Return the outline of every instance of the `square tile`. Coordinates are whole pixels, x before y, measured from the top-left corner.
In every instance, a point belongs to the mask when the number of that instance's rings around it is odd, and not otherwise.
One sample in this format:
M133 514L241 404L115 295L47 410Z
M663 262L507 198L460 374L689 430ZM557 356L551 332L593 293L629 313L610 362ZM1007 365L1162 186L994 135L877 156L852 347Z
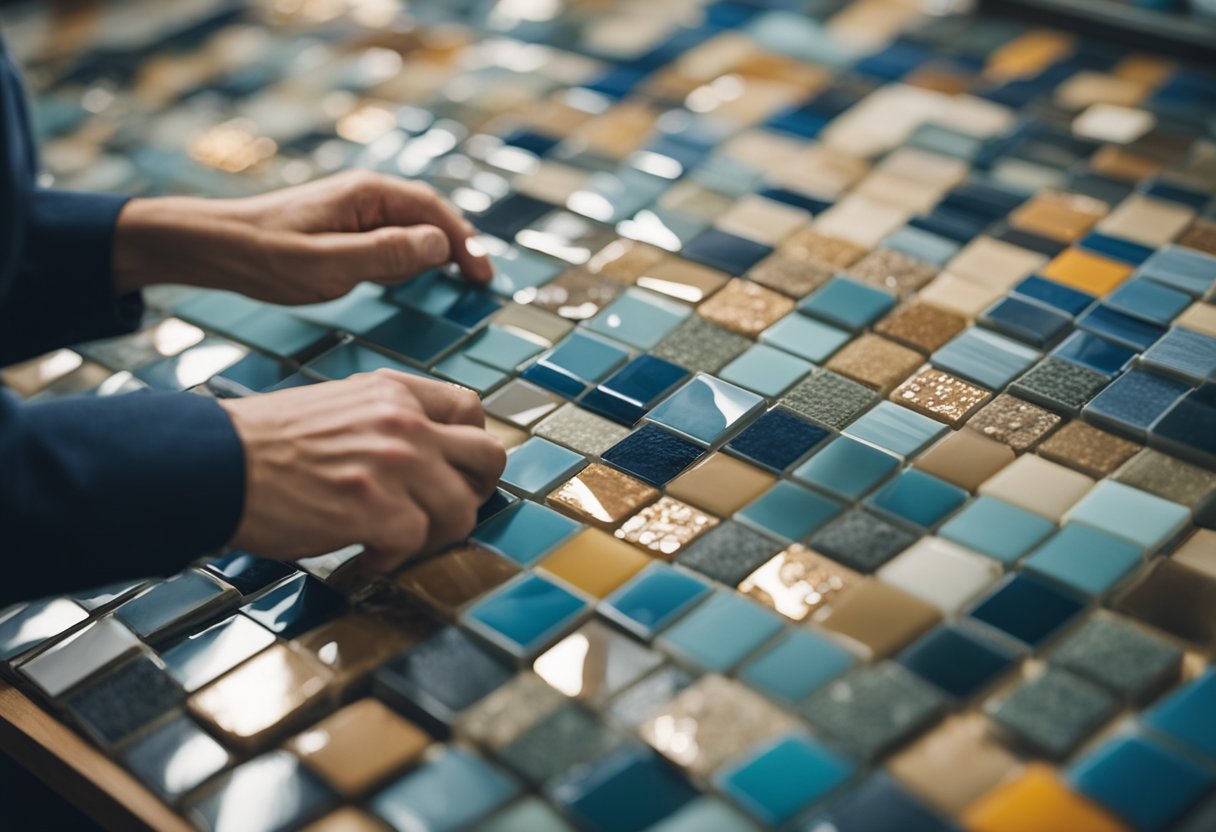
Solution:
M944 433L948 429L939 422L900 405L886 401L882 401L847 427L845 435L867 442L904 458L910 457L926 445Z
M256 557L240 551L234 551L224 556L205 562L204 568L219 575L226 583L234 587L244 596L250 596L278 581L295 573L295 569L291 563L266 558Z
M801 539L817 530L843 510L843 504L787 481L782 481L757 499L736 513L735 519L767 534L791 541Z
M708 445L716 442L736 425L745 420L764 404L762 397L706 374L698 374L684 386L658 404L649 414L649 418L657 423Z
M975 430L965 428L952 432L916 458L914 464L916 468L972 492L976 490L987 480L1015 460L1015 454L1008 446L990 438Z
M335 617L346 607L346 602L342 595L311 576L301 575L281 584L242 608L243 613L273 633L285 639L291 639Z
M905 832L942 832L953 827L953 821L941 816L908 793L891 778L882 772L873 775L857 788L850 791L828 809L814 818L813 823L829 823L840 831L869 829L895 818Z
M681 660L706 671L724 673L737 665L782 629L782 622L776 615L749 600L723 592L714 595L666 630L657 640L657 646Z
M1059 425L1062 420L1059 415L1011 395L1000 394L985 406L969 420L968 427L978 431L985 436L1007 445L1017 452L1028 450Z
M19 672L49 697L56 699L87 678L137 651L141 645L135 634L111 617L106 616L73 633L33 658L20 665Z
M9 661L59 635L88 618L88 614L79 604L63 599L46 599L32 602L6 612L0 622L0 660Z
M715 221L715 228L769 246L777 246L811 219L808 212L756 195L742 197Z
M418 621L411 626L385 628L383 622L368 615L357 613L339 617L291 641L291 646L301 651L311 660L331 674L329 693L343 700L362 688L373 671L395 654L438 629L439 625L425 617L421 610L414 610ZM406 603L413 599L398 596ZM496 579L486 575L487 583ZM457 589L452 595L460 596L461 592ZM498 557L485 552L488 557Z
M1001 564L941 538L924 537L876 571L878 578L938 607L945 614L956 613L983 590L996 582L1001 576Z
M567 696L585 703L598 711L617 694L657 668L664 661L662 656L617 630L596 621L590 621L537 658L533 665L533 671L552 686Z
M939 271L934 265L902 252L879 247L848 267L847 274L854 279L903 298L911 295L935 277Z
M828 369L859 382L883 394L888 393L922 364L923 358L919 353L877 335L865 333L846 345L825 364Z
M696 304L704 300L725 285L730 278L727 274L721 271L694 263L679 257L667 256L638 275L635 282L637 286L691 304Z
M540 360L561 369L586 382L599 382L628 361L629 354L626 349L614 343L581 330L575 330L550 351L542 355Z
M1011 294L1002 298L986 309L980 318L981 323L1008 336L1038 349L1044 349L1054 344L1071 329L1072 319L1069 315L1057 309L1030 299Z
M773 251L771 246L714 228L710 228L683 246L682 255L691 260L732 275L741 275Z
M967 505L957 514L942 525L938 532L941 536L995 559L1006 565L1012 565L1055 530L1055 523L1038 515L992 497L982 496Z
M850 333L837 327L812 319L798 313L790 313L759 333L762 342L779 348L813 363L822 363L850 340Z
M1029 572L1048 578L1086 595L1102 596L1142 561L1143 553L1139 547L1127 541L1086 526L1067 523L1037 548L1022 564Z
M628 435L628 430L609 420L573 404L566 404L536 424L532 429L535 435L567 447L587 456L598 456Z
M547 501L552 505L574 515L579 520L611 531L644 506L658 499L661 494L658 490L615 469L599 463L592 463L548 495Z
M807 629L794 629L779 639L769 648L761 652L738 671L739 678L766 695L791 704L801 701L815 690L846 671L857 662L852 654L829 639Z
M1021 656L995 641L985 638L968 628L948 624L933 631L902 652L896 660L903 666L948 695L959 700L967 700L993 684L995 680L1018 664Z
M837 326L855 331L863 328L890 310L896 303L894 296L883 290L846 278L834 278L798 303L798 310Z
M1063 758L1114 715L1118 706L1116 700L1100 688L1064 670L1049 668L1040 675L1021 684L995 705L990 706L989 712L994 721L1018 742L1053 759Z
M932 528L966 501L968 495L964 490L915 468L906 468L866 499L867 505L905 521L924 528Z
M1068 786L1053 768L1041 763L1031 763L1020 775L997 786L965 810L964 818L966 823L974 827L991 826L998 829L1038 828L1050 823L1064 823L1066 828L1091 829L1097 832L1115 832L1126 828L1109 813Z
M827 370L815 370L811 375L798 382L780 398L780 403L792 410L820 423L839 430L848 425L878 397L863 385Z
M648 409L666 393L689 377L689 373L678 365L645 353L634 359L603 382L599 389L610 393L642 410Z
M676 561L680 565L696 571L729 586L735 586L749 574L779 551L780 545L771 539L736 522L724 522L700 537L678 555Z
M525 574L481 600L462 615L463 622L516 659L529 660L574 626L587 608L586 602L562 587L539 575Z
M563 396L519 378L510 381L486 398L483 403L486 413L523 429L527 429L562 406L565 401Z
M899 306L874 325L874 332L915 349L923 354L934 352L966 327L966 319L957 313L940 308L920 299L912 299Z
M1070 523L1081 523L1104 532L1122 537L1149 552L1155 551L1176 537L1188 525L1189 513L1184 506L1132 487L1120 482L1104 481L1098 484L1068 510L1066 518Z
M145 786L167 802L172 803L226 767L233 760L228 751L187 717L180 715L132 743L122 754L122 762Z
M604 756L584 767L576 768L549 789L553 799L580 827L595 829L616 828L624 830L641 830L649 827L678 810L694 798L696 791L691 785L651 753L629 748Z
M1059 521L1069 509L1093 487L1094 481L1085 475L1032 454L1027 454L1020 457L984 482L979 489L979 494L995 498L1035 513L1054 521Z
M656 487L661 487L671 481L703 455L704 451L701 447L677 435L652 424L645 424L601 455L603 460ZM511 466L508 461L508 472Z
M933 353L929 358L934 366L992 390L1001 389L1032 365L1039 357L1039 353L1035 350L1003 336L975 327L964 331Z
M605 597L648 564L651 560L636 548L599 529L585 529L562 544L538 564L539 568L596 598Z
M807 375L813 368L812 364L778 349L762 344L755 344L724 366L718 374L724 380L769 397L777 397L797 381Z
M452 618L462 607L513 577L519 571L514 562L478 545L468 544L449 549L434 556L409 563L393 577L393 583L405 593L445 618Z
M146 655L139 655L99 679L88 684L67 698L63 704L71 719L91 738L103 748L109 748L125 740L181 704L184 694L165 672L163 664Z
M615 536L646 550L651 556L670 561L687 545L704 533L717 525L718 519L672 497L664 495L656 502L646 507L625 522L614 532Z
M830 435L829 431L810 422L789 411L775 408L763 414L731 439L725 446L725 450L777 473L782 472L818 445Z
M900 384L890 395L890 399L925 415L939 420L956 429L964 423L966 419L991 397L990 391L970 384L950 374L931 368L924 368Z
M523 565L531 565L545 554L580 530L582 525L546 507L527 500L523 500L480 525L472 534L471 539Z
M533 305L516 302L507 304L492 318L493 326L516 337L540 344L544 349L551 348L569 334L575 328L572 322ZM524 345L511 343L521 351ZM489 343L481 343L485 347L490 347Z
M446 747L442 751L385 788L371 799L369 807L396 829L456 829L476 821L511 800L519 791L519 785L502 770L461 748ZM450 800L452 794L464 795L460 801Z
M496 758L528 782L540 785L573 768L620 746L625 736L601 722L584 708L567 703L546 714L509 743L496 750Z
M809 544L812 548L859 572L871 572L911 545L916 539L915 535L863 510L853 509L811 537Z
M899 466L899 459L873 446L846 436L838 436L822 447L790 473L794 478L846 500L855 500L861 497Z
M1145 715L1145 723L1181 744L1211 760L1216 758L1216 732L1211 723L1211 706L1216 697L1216 676L1209 668L1204 674L1182 686Z
M775 482L775 476L752 465L723 453L712 453L701 462L681 474L669 483L667 491L669 495L723 517L728 517L744 505L756 498Z
M678 617L703 599L711 591L707 584L689 574L660 563L653 563L641 571L603 601L600 608L601 613L619 625L643 639L649 640Z
M1059 358L1048 356L1014 382L1009 390L1022 398L1059 412L1074 415L1107 385L1109 379L1101 373Z
M852 763L820 743L798 735L792 735L766 746L718 774L715 781L719 788L758 820L769 825L781 824L818 802L846 781L855 771Z
M1138 451L1141 446L1078 420L1066 424L1050 436L1039 446L1038 453L1043 457L1071 468L1096 479L1100 479L1111 474Z
M758 284L796 299L804 297L831 279L836 272L832 267L800 257L788 255L780 249L755 265L747 274L747 278Z
M247 659L273 644L277 638L273 633L243 615L235 615L185 639L161 654L169 674L186 692L192 692L211 682Z
M690 314L688 309L678 302L666 299L652 293L630 288L605 307L586 324L593 331L642 350L650 350L677 327Z
M1049 662L1099 685L1123 700L1141 701L1173 683L1180 671L1183 655L1182 651L1172 643L1119 617L1102 615L1092 617L1074 631L1065 636L1048 657Z
M189 804L188 815L196 826L220 832L234 832L244 828L283 829L295 827L323 813L334 801L334 795L292 755L284 751L276 750L254 758L221 775L204 793ZM274 794L277 798L271 802L263 799L266 794Z
M672 362L692 372L716 373L750 347L752 342L743 336L729 331L699 316L694 315L685 320L680 326L661 341L650 353L656 356Z
M849 639L876 660L892 655L935 626L941 618L939 610L933 605L880 580L866 578L815 613L813 621L824 629Z
M586 463L584 457L539 437L534 437L508 452L506 467L502 476L502 482L530 495L548 492L557 483L569 477Z
M699 306L697 312L700 316L729 330L749 337L755 338L794 308L794 301L780 294L751 281L736 278Z
M460 714L453 727L459 739L472 742L494 753L511 743L538 722L568 702L567 698L537 676L529 672L522 672L493 690Z
M1078 599L1037 578L1020 573L1012 576L978 602L968 613L970 617L996 629L1032 648L1036 648L1044 643L1059 631L1081 612L1084 606Z
M163 641L184 632L201 622L220 614L226 608L231 609L239 601L239 593L202 571L188 570L159 584L119 607L114 616L147 642Z

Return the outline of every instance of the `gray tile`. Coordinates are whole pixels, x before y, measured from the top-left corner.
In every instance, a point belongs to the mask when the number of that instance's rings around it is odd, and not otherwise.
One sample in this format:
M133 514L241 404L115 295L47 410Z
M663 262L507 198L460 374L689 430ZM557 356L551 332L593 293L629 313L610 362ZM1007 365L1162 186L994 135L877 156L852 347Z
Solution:
M1165 640L1121 619L1103 616L1092 618L1079 629L1066 637L1048 659L1051 664L1071 671L1124 698L1139 700L1171 683L1179 673L1183 654L1181 650Z
M1011 392L1025 399L1056 411L1075 414L1099 392L1108 382L1106 376L1088 368L1059 358L1048 356L1025 373L1011 385Z
M572 704L561 707L541 720L499 751L499 758L534 784L541 784L577 764L599 756L624 742L624 735L606 726L581 707Z
M876 394L864 386L830 371L821 369L796 384L779 401L794 411L837 429L842 429L848 425L877 399Z
M1056 668L1048 668L1042 675L1022 683L1009 695L990 709L991 718L1019 741L1037 752L1056 759L1064 758L1115 714L1118 704L1115 699L1099 687L1069 672Z
M864 511L853 510L816 533L809 541L809 547L860 572L872 572L916 541L917 536Z
M741 525L728 521L709 531L683 550L677 558L678 563L730 586L735 586L780 550L781 546L768 538Z
M629 430L611 421L572 404L566 404L536 425L533 430L534 434L589 456L599 456L628 435Z
M729 331L695 314L688 319L650 351L652 355L668 360L693 372L715 373L751 346L752 342L746 337Z
M694 682L694 676L678 666L668 665L651 674L617 697L610 705L605 715L607 719L613 723L632 730L637 728L648 719L654 711L672 699L681 691Z

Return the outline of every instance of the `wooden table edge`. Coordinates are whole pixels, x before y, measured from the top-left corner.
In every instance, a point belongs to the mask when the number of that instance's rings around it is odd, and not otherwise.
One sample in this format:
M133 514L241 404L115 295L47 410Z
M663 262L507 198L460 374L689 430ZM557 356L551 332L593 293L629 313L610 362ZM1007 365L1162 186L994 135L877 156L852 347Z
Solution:
M155 830L166 832L193 832L193 827L172 811L121 767L6 681L0 679L0 748L36 776L104 828L112 830Z

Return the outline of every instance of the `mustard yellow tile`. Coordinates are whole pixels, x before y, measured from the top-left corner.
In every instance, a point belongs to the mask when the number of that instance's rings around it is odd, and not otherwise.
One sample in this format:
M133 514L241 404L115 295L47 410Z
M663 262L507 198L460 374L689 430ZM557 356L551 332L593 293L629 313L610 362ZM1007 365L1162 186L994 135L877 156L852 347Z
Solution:
M541 568L571 585L597 598L605 597L649 563L651 559L634 547L606 532L593 528L581 532L540 563Z
M1069 248L1059 254L1042 269L1042 275L1056 281L1095 295L1104 296L1124 282L1133 273L1133 267L1077 248Z

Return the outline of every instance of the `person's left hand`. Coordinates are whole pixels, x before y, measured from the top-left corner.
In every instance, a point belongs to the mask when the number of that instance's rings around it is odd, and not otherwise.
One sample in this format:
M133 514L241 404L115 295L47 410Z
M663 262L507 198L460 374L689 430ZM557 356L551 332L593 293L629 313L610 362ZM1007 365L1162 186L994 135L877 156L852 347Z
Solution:
M114 289L120 295L160 281L229 290L278 304L305 304L334 299L347 293L361 280L395 284L428 269L454 261L468 280L484 285L492 275L491 263L468 245L477 231L445 200L426 184L363 171L353 171L255 197L229 200L172 197L130 200L119 215L114 244Z

